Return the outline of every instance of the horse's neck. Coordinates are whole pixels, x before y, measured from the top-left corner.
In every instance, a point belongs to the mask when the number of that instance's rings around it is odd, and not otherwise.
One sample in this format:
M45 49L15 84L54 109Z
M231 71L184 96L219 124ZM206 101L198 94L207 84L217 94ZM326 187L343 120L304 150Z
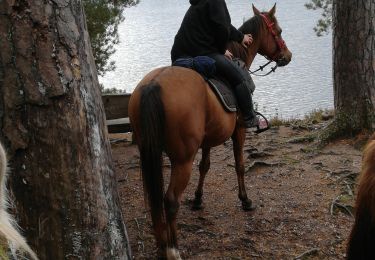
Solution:
M229 48L229 49L233 54L236 58L240 58L241 60L245 62L247 68L249 69L256 55L260 45L260 40L258 39L254 39L253 43L246 49L242 47L242 45L236 42L234 42L230 43Z
M245 62L245 63L248 69L251 65L254 59L257 54L260 44L260 40L258 39L254 39L253 43L248 47L247 52L247 56Z

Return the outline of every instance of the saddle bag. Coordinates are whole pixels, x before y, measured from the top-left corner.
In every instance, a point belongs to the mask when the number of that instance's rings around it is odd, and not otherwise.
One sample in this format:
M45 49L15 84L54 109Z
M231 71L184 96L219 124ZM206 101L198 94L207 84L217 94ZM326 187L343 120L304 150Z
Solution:
M197 56L195 57L188 57L180 58L173 62L172 66L178 66L193 69L206 78L210 78L211 77L215 74L216 70L215 60L209 57L205 56Z

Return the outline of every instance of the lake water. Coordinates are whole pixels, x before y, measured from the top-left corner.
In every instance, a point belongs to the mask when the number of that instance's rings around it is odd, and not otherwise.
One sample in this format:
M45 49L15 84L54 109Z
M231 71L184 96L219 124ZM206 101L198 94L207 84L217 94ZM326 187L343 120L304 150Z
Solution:
M253 15L251 2L260 10L269 10L276 1L277 5L276 15L283 30L283 37L293 55L291 63L287 67L278 68L276 72L266 77L253 77L256 87L254 98L259 110L269 115L278 115L284 118L299 117L315 109L333 108L332 69L332 38L331 34L320 37L315 36L313 28L320 16L320 12L307 10L303 4L309 0L226 0L232 19L232 24L237 27ZM98 80L107 88L117 87L131 93L145 74L154 68L170 64L170 51L175 34L189 5L188 0L142 0L138 5L125 10L125 20L119 27L120 43L117 47L117 51L112 58L116 62L117 70L108 73ZM254 70L267 61L258 55L252 66Z

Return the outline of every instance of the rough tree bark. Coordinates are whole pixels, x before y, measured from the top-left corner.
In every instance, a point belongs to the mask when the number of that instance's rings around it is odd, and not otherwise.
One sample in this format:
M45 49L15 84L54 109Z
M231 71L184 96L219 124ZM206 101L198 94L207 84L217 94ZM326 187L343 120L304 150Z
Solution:
M20 225L24 230L31 245L42 259L130 259L130 251L125 227L122 219L117 192L110 148L104 123L104 111L101 101L98 80L85 23L81 0L0 0L0 138L5 144L11 157L11 168L10 185L15 198Z
M375 0L365 0L361 1L353 0L333 0L333 59L334 93L334 102L336 113L334 122L328 128L323 139L329 139L341 136L351 136L356 134L364 129L374 130L375 94Z

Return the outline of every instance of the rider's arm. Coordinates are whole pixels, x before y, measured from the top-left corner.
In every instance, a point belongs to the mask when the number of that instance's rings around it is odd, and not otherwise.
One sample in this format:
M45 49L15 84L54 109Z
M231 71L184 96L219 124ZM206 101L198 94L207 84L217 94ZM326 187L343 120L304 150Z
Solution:
M238 30L232 25L230 25L230 35L229 40L235 41L239 43L241 43L244 37L244 34Z
M226 50L226 46L229 40L230 36L230 19L226 4L224 0L217 0L215 1L209 1L209 18L213 23L213 27L212 29L215 35L216 45L221 53L224 54Z

